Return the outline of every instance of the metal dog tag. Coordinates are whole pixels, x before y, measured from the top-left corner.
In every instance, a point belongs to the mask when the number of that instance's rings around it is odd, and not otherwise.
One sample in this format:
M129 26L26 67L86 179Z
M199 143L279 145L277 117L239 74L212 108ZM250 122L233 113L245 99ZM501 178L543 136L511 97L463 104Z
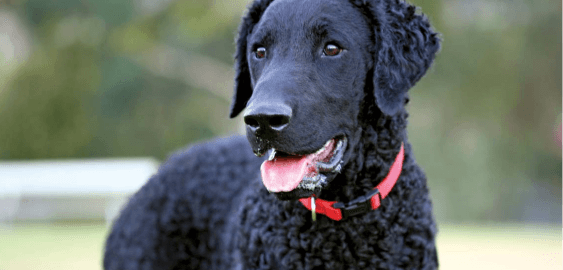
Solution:
M316 210L315 197L311 197L311 206L312 220L315 221L316 221Z

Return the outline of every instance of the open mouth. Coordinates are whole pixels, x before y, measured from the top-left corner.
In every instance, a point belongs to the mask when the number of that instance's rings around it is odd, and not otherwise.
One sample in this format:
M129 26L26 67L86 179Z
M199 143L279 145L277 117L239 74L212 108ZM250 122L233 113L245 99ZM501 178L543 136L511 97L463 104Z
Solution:
M340 172L342 165L342 157L347 145L347 139L344 137L340 139L334 138L326 142L323 147L313 153L306 155L293 155L282 152L272 148L269 158L261 166L262 181L268 191L277 193L282 192L290 192L296 189L300 189L311 192L319 188L324 187L327 183L327 173L336 173Z

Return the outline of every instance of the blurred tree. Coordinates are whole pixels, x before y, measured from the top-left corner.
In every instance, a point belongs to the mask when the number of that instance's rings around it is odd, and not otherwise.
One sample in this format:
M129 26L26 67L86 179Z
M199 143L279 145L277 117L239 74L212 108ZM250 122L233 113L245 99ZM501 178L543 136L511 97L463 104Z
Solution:
M235 32L248 0L224 1L199 0L187 1L117 0L113 1L74 0L54 1L22 0L0 2L1 15L16 14L25 21L31 36L29 59L17 68L0 69L0 114L0 159L61 158L146 155L164 159L171 151L193 142L240 131L241 119L227 119L233 79L232 60ZM410 117L410 135L418 159L427 172L438 220L535 220L561 222L561 142L553 134L561 125L561 1L529 1L471 0L429 1L413 0L430 19L433 25L442 35L443 45L432 69L411 91ZM10 39L0 39L8 43L0 46L16 46L11 32ZM22 61L11 60L7 65L16 65Z
M80 45L73 45L61 50L45 49L37 49L23 68L15 75L9 87L0 93L0 127L0 157L14 159L67 157L77 155L92 138L92 131L96 128L95 119L92 114L92 106L91 101L94 96L100 80L99 71L95 57L95 51Z

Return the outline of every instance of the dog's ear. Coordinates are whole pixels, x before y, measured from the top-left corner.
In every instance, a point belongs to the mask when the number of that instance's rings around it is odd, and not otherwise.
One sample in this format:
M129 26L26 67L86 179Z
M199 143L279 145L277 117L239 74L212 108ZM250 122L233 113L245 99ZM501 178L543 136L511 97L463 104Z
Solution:
M385 115L394 115L404 106L407 92L426 72L432 63L435 55L440 47L440 40L437 33L433 31L426 17L421 14L416 14L416 8L401 0L375 0L368 3L374 31L375 40L374 59L375 63L374 72L374 90L377 105Z
M251 34L254 27L258 22L268 6L273 0L256 0L250 5L246 14L242 19L236 40L235 69L234 95L231 105L230 118L236 117L245 107L252 94L252 87L246 52L247 48L247 38L249 34Z

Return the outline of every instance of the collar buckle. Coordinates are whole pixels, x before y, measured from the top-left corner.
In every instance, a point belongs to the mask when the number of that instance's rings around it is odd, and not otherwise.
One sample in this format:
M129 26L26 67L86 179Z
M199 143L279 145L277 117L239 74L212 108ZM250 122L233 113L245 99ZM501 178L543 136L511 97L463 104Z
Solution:
M371 199L374 195L378 195L381 202L381 194L377 188L375 188L366 194L355 199L347 203L338 202L333 205L334 208L341 210L342 218L343 219L365 213L372 210Z

